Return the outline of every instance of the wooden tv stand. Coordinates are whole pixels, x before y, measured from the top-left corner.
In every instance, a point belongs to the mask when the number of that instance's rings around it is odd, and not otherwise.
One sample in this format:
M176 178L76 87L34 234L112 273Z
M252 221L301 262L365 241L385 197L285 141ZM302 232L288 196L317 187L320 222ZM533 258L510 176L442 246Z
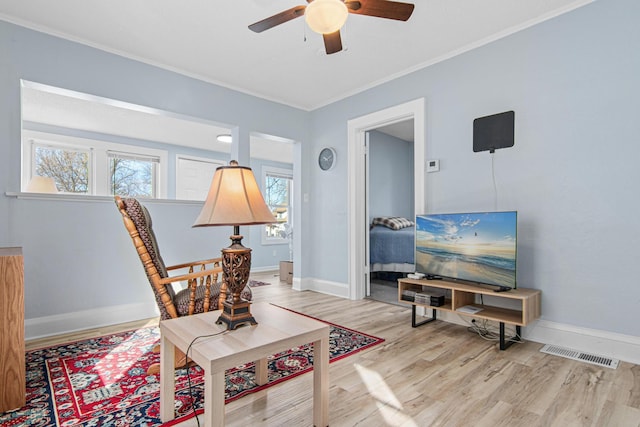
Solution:
M505 351L521 334L521 327L540 317L540 311L541 291L532 289L520 288L502 292L497 292L490 286L477 285L454 281L403 278L398 280L398 302L412 305L412 326L416 327L436 320L436 311L440 310L480 319L484 319L499 322L500 328L500 349ZM433 306L426 302L418 302L406 299L406 291L411 291L428 294L430 290L440 291L446 294L444 304L439 306ZM517 308L507 308L477 303L475 297L479 295L486 296L503 300L512 300L511 305L517 304ZM433 309L432 317L421 322L416 322L416 306L420 306ZM509 339L505 339L505 324L516 325L516 337ZM471 306L483 309L476 313L470 313L459 311L462 306Z

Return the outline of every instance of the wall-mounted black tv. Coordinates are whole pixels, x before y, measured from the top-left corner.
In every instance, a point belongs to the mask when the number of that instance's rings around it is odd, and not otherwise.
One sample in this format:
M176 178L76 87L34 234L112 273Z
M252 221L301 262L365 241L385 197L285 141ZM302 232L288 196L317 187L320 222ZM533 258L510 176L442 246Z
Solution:
M416 251L415 255L416 271L424 274L431 278L447 278L497 286L503 291L516 287L517 211L512 211L498 212L467 213L416 215Z
M514 126L515 116L514 110L478 118L473 121L473 152L489 151L492 153L497 149L510 147L514 146L515 124Z

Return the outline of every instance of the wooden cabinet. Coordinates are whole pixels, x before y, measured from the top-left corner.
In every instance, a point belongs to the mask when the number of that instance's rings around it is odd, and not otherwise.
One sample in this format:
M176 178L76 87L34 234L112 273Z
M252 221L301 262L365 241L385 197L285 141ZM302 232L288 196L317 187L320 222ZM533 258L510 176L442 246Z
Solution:
M504 336L504 324L516 325L517 336L520 336L520 327L525 326L532 321L540 317L540 309L541 291L532 289L519 288L504 292L497 292L493 289L483 286L443 280L407 279L398 280L398 302L412 304L412 326L416 327L435 319L437 310L451 312L470 317L495 321L500 324L500 348L505 350L509 345ZM435 306L425 302L417 302L410 296L414 293L426 294L433 293L441 293L445 295L443 304ZM434 310L432 318L420 323L416 322L415 311L416 306L428 307ZM474 307L481 310L475 313L461 311L461 307ZM483 303L485 296L493 301L502 301L498 304ZM503 308L507 305L511 308Z
M24 339L24 297L23 260L21 248L0 248L0 384L0 413L25 406L26 396L25 348Z

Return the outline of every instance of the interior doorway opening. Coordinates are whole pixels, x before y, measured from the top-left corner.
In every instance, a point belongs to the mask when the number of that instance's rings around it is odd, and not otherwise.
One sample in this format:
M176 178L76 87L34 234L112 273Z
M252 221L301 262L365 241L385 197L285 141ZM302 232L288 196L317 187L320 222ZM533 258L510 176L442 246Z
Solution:
M369 227L367 238L365 259L369 260L369 274L365 276L365 297L381 302L397 304L397 279L414 271L414 227L406 227L397 231L379 223L382 218L393 217L402 218L413 221L415 215L414 200L414 120L413 118L367 131L365 136L366 150L365 180L366 194L365 216Z
M348 191L349 209L349 295L350 299L363 299L368 293L367 285L370 281L370 268L368 256L368 237L369 229L367 183L367 132L389 125L413 119L414 145L413 155L414 169L414 212L425 212L425 115L424 98L412 101L348 121L348 137L349 187Z

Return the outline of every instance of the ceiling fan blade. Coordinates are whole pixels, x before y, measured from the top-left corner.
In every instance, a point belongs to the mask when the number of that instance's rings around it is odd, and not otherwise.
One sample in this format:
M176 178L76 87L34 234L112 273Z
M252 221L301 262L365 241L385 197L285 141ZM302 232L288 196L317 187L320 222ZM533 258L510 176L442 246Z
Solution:
M271 28L289 21L296 18L304 15L304 11L307 6L301 5L303 6L297 6L279 13L270 17L264 19L255 23L251 24L248 28L254 32L259 33Z
M410 18L414 9L414 4L385 0L368 0L350 1L345 1L350 13L359 14L383 18L406 21Z
M323 38L325 46L326 53L329 55L330 54L336 53L342 50L342 46L341 39L340 30L331 33L323 34Z

